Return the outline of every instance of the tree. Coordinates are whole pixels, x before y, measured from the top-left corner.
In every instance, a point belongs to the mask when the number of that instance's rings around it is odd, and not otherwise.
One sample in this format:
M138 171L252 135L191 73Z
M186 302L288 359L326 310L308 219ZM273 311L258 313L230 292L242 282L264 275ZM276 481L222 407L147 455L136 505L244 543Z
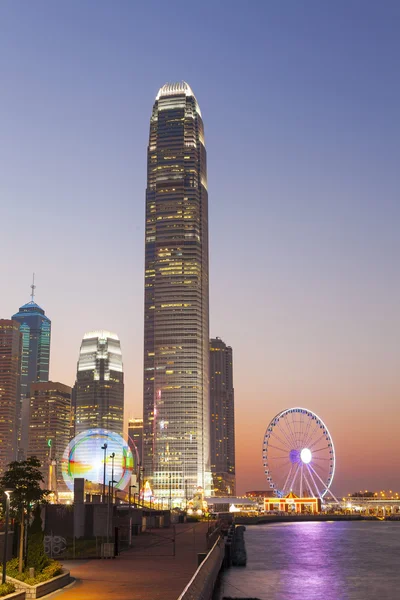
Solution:
M20 525L19 558L19 572L23 571L24 543L25 515L29 515L30 511L40 504L45 502L46 497L51 491L41 488L40 484L44 482L40 469L41 465L40 461L35 456L31 456L27 460L21 461L15 461L9 464L8 469L0 479L0 489L12 489L13 491L10 496L10 507Z
M27 554L27 566L34 568L36 573L40 573L50 562L44 550L44 534L42 528L42 520L40 514L41 509L39 504L37 504L34 510L34 518L28 530L29 540Z

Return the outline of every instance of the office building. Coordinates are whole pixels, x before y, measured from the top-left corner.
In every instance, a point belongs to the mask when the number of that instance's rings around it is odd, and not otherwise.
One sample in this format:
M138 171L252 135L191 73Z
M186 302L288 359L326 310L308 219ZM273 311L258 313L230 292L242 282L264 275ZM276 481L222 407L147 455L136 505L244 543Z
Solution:
M209 495L211 489L209 422L209 299L207 172L203 122L199 105L189 85L183 82L163 85L156 96L151 117L147 162L145 258L144 373L144 424L143 457L145 473L156 497L172 497L172 504L184 504L186 489L191 498L199 486Z
M21 383L20 387L21 399L20 421L19 434L19 457L22 459L26 457L28 442L29 420L29 400L30 384L40 382L47 382L49 378L50 348L51 332L51 320L45 315L45 311L34 302L34 291L36 287L33 282L32 287L31 301L20 307L19 311L11 318L19 323L22 334L22 350Z
M70 418L71 412L71 387L58 382L47 382L30 384L30 402L28 448L28 456L34 455L40 460L46 489L50 489L54 492L65 490L61 468L61 460L69 441Z
M234 409L233 364L232 348L227 345L218 337L210 341L210 401L211 423L210 427L211 433L211 465L215 495L221 496L234 495L236 490L235 477L235 432Z
M4 473L9 463L17 459L17 434L19 418L20 402L21 355L22 351L22 336L18 322L13 320L0 319L0 476Z
M132 452L135 462L135 466L141 465L143 453L142 449L143 443L143 419L139 418L131 418L128 422L128 442Z
M77 369L77 377L73 397L74 422L72 434L76 435L88 429L101 428L123 435L124 405L124 394L123 367L120 340L116 334L102 330L85 333L81 345Z

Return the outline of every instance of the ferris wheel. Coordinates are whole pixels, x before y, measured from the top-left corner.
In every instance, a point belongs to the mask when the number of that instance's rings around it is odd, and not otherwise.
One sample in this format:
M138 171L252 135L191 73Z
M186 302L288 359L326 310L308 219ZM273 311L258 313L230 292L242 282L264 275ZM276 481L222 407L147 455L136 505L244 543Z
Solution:
M332 438L324 422L312 411L297 407L282 411L272 419L265 433L263 445L263 462L266 477L270 487L278 497L282 497L292 492L300 497L313 497L322 499L328 491L333 479L335 470L335 453Z

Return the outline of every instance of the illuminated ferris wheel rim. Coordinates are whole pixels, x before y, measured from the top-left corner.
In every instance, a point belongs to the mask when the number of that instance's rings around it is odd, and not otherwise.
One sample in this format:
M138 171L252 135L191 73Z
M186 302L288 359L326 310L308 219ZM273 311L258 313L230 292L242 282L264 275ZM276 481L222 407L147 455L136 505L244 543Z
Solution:
M293 490L286 489L287 482L289 479L289 473L282 490L277 489L270 475L271 468L268 462L268 450L270 437L279 421L289 414L297 413L306 416L317 423L323 431L325 438L328 443L326 447L330 455L329 459L330 469L324 482L310 463L313 459L313 454L307 446L311 444L299 444L300 448L293 449L289 451L288 457L292 463L301 464L301 479L303 476L303 470L304 466L308 469L318 496L322 499L330 489L334 477L336 464L335 451L333 440L328 428L325 423L316 413L309 409L297 406L285 409L276 414L269 424L264 435L263 446L263 462L266 475L271 487L277 495ZM320 491L315 483L312 470L323 487ZM309 485L309 490L312 490L313 485ZM293 480L296 479L298 468ZM311 494L315 497L315 491ZM316 457L317 460L321 460Z

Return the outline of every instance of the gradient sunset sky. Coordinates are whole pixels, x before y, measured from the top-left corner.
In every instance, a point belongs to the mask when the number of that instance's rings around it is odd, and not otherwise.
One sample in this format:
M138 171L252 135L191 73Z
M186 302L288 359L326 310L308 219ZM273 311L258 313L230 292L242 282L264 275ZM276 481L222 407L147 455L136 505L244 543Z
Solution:
M332 490L338 495L361 489L400 489L399 457L400 447L400 177L400 3L396 1L253 1L151 2L87 0L1 0L0 5L0 275L0 318L8 318L29 299L32 271L36 272L38 301L52 321L51 379L73 385L81 338L85 331L102 328L117 332L122 342L126 387L126 417L142 415L143 290L146 159L150 114L156 93L165 82L187 80L197 96L204 119L208 160L210 247L210 332L233 347L236 403L236 443L238 490L267 489L260 453L265 428L278 411L293 406L304 406L318 413L328 425L336 447L337 471Z

